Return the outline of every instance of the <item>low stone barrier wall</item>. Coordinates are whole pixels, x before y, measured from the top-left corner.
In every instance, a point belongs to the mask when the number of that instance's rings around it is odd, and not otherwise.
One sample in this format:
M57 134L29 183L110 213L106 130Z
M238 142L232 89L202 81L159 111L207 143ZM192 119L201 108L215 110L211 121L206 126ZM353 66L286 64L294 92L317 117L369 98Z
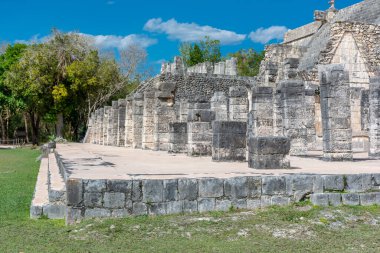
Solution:
M348 204L360 205L380 204L380 174L334 175L298 175L267 176L252 176L229 178L199 178L195 179L187 178L164 180L91 180L71 178L66 181L67 193L67 204L66 215L67 223L72 223L83 218L106 217L124 217L132 215L157 215L216 211L226 211L231 208L244 209L252 209L274 205L285 205L309 199L316 205L329 205Z

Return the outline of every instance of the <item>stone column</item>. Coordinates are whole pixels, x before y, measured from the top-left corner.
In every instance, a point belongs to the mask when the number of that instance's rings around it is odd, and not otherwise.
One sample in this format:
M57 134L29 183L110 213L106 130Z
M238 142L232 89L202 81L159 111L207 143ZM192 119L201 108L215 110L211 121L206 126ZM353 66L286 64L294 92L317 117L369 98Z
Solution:
M132 116L133 112L132 105L133 100L131 97L127 97L126 99L126 103L125 130L125 147L132 147L133 141L133 125Z
M233 86L235 87L230 87L229 92L229 120L232 121L237 121L246 122L247 120L248 111L249 107L248 98L248 93L246 87L242 86Z
M112 101L112 105L110 123L110 132L111 132L110 136L109 145L112 146L117 146L118 125L118 101Z
M305 92L305 126L307 130L307 136L306 138L308 150L315 148L316 148L316 138L317 136L315 124L315 111L316 97L316 93L315 89L306 89Z
M280 83L283 108L283 117L284 135L289 137L291 145L290 152L291 155L307 155L307 132L306 123L305 96L305 89L304 82L300 80L292 80L285 80Z
M90 117L89 120L87 130L87 135L85 141L87 143L94 143L94 139L95 133L94 134L95 128L95 113L93 112Z
M273 123L274 119L273 114L273 88L269 87L257 87L252 89L252 110L249 115L248 120L248 134L254 136L272 136L274 133Z
M132 147L135 149L140 149L142 148L142 144L143 124L143 94L139 93L135 93L133 98L132 105L132 134L133 138Z
M188 101L183 99L179 101L180 105L179 109L180 111L180 122L187 122L188 108Z
M370 109L370 122L369 126L370 130L369 129L370 144L369 157L380 158L380 77L375 77L370 79L370 93L369 97Z
M103 130L104 114L104 108L100 108L99 110L98 108L98 126L97 137L98 139L97 144L102 145L103 145Z
M210 103L201 102L203 103L195 103L193 104L189 103L188 126L188 148L187 148L189 156L212 156L212 126L211 122L215 119L215 112L210 110Z
M104 109L103 126L103 140L102 145L108 145L109 137L109 122L111 107L109 106L105 106Z
M174 92L176 87L175 83L169 83L163 82L157 84L158 91L155 94L156 100L155 98L154 121L154 150L169 151L169 135L170 130L168 125L176 121L176 113L174 107Z
M213 97L211 99L211 110L215 112L215 120L218 121L227 121L228 119L228 99L225 95L224 92L215 92Z
M170 130L169 139L169 152L172 153L186 153L187 151L188 134L187 133L187 123L185 122L176 122L174 123L170 123L169 126Z
M119 107L118 112L118 123L117 130L118 128L117 139L117 146L120 147L124 147L125 145L125 128L126 110L126 100L124 99L119 99L118 102Z
M153 150L154 148L154 119L155 97L155 92L153 91L145 91L144 94L144 103L143 124L143 129L142 144L142 148L144 149Z
M323 65L319 67L319 74L321 94L321 108L322 116L323 138L323 159L326 161L349 161L353 160L352 147L351 110L350 105L350 96L349 77L348 72L344 71L344 66L339 64Z
M246 142L247 124L246 122L228 121L213 121L212 124L213 131L212 144L212 157L213 161L246 161Z

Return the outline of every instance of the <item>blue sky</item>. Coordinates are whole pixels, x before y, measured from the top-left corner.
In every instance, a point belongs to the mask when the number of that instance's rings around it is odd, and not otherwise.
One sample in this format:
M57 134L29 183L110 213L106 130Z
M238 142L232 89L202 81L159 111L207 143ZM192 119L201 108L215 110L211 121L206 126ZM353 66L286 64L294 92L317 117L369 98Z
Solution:
M222 40L222 53L234 52L242 48L254 48L262 51L264 44L277 42L286 29L292 29L313 21L313 10L324 10L329 7L328 0L195 0L180 1L166 0L65 0L0 0L0 42L5 41L11 43L22 41L38 40L48 35L53 27L65 32L74 31L93 36L96 45L101 48L122 48L132 43L145 47L149 56L149 62L158 68L158 62L171 59L178 54L178 47L181 41L192 41L205 35ZM359 0L336 0L336 8L342 8L360 2Z

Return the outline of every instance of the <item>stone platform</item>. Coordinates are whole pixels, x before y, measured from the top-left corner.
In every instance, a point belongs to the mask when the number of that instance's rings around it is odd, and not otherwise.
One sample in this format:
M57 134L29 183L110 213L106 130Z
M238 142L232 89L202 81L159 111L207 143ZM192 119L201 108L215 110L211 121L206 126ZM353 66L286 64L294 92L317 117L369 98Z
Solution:
M52 218L64 217L69 224L85 218L104 217L124 217L132 215L155 215L215 211L228 211L231 207L241 209L252 209L274 205L287 205L292 203L310 199L313 204L322 206L333 205L365 205L380 204L380 160L371 160L363 153L354 154L354 162L322 162L322 152L313 152L307 157L290 157L292 168L285 170L256 170L248 168L248 162L212 162L212 157L189 157L185 155L172 155L166 152L159 152L86 144L66 144L57 146L54 154L50 154L48 163L43 161L31 210L31 218L45 213Z
M153 151L87 144L73 144L58 145L56 151L67 165L65 166L69 172L71 178L96 179L122 179L126 180L137 179L165 179L188 178L202 178L206 177L227 178L241 176L277 175L298 174L350 174L373 173L380 173L380 160L369 159L367 153L354 153L354 162L326 162L322 161L323 153L318 151L309 152L308 157L299 157L291 156L289 157L291 168L284 170L257 170L248 168L247 162L213 162L211 157L190 157L183 154L177 154L173 155L163 151Z

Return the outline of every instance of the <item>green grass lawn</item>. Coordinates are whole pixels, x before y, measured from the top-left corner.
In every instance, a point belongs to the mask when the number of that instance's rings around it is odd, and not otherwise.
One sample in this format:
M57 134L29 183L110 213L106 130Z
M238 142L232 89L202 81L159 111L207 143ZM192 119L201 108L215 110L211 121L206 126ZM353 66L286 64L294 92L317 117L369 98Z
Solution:
M29 220L29 209L39 165L36 159L39 155L38 151L27 149L0 150L0 253L5 252L380 252L380 207L363 207L315 208L305 204L283 208L275 207L259 211L233 211L226 213L217 213L153 217L138 217L115 220L89 220L73 226L65 226L63 221L53 221L44 219L36 220Z

